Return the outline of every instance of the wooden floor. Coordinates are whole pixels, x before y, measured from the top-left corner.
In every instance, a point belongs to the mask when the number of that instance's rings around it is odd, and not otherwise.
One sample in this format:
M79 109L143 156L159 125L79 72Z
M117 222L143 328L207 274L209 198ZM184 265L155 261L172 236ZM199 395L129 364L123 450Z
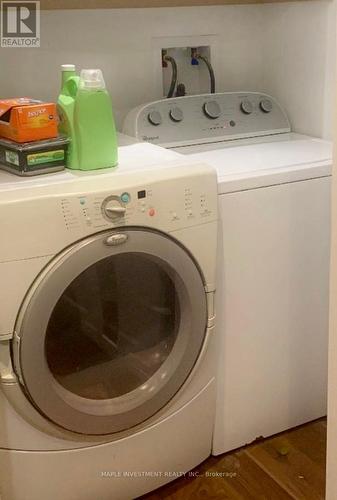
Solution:
M235 451L218 457L211 457L198 467L189 478L182 478L140 498L144 500L211 500L216 499L251 500L255 499L262 500L313 500L324 499L325 491L326 419L321 419L311 423ZM198 472L199 476L195 477Z

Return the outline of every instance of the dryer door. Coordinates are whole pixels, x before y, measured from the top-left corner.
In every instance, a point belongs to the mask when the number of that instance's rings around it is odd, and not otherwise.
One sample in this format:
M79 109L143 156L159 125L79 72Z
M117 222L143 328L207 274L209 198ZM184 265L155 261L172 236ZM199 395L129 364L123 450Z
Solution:
M33 286L24 303L17 323L16 334L17 342L13 342L13 362L25 392L38 411L59 426L77 433L99 435L123 431L143 422L164 407L183 385L198 359L205 338L207 322L207 305L205 289L201 274L191 255L176 241L162 233L141 228L131 228L121 231L105 232L86 239L66 250L49 265Z

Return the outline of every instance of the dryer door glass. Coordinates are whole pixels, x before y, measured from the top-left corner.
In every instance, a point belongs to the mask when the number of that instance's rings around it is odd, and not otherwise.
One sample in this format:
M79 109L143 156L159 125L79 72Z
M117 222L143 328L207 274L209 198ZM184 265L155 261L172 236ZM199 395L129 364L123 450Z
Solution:
M51 372L60 385L72 393L85 398L100 400L120 397L140 389L141 399L145 399L153 390L163 384L166 377L172 376L173 364L165 363L176 341L180 322L179 300L174 281L166 267L165 263L146 255L135 253L124 253L108 257L94 264L80 274L65 290L55 306L47 327L45 348L47 362ZM147 384L158 371L156 382L156 387Z
M205 338L207 323L207 304L203 278L193 258L178 242L159 232L134 228L121 232L101 233L78 243L56 258L39 278L28 295L20 313L17 330L20 342L14 345L13 359L26 393L33 404L43 415L65 429L82 434L107 434L124 431L145 421L166 406L186 381L199 357Z

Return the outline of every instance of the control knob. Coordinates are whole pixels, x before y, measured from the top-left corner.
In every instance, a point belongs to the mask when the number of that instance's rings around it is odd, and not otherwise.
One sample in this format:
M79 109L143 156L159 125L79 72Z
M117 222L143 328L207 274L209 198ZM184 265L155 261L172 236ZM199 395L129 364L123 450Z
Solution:
M247 99L246 99L242 101L240 106L241 110L244 114L250 115L253 111L253 106L252 102Z
M175 122L180 122L182 121L184 117L183 112L180 108L176 107L175 107L171 109L169 113L170 119Z
M161 125L162 121L162 117L159 111L154 110L154 111L149 112L148 116L148 120L152 125L157 126Z
M125 205L124 207L120 201L119 197L110 197L105 200L104 201L102 205L102 211L105 217L108 219L112 221L119 219L125 216L126 210Z
M221 109L219 105L216 101L209 101L203 104L203 110L206 116L211 119L216 119L220 117L221 113Z
M273 107L272 101L268 99L264 99L260 101L260 109L265 113L269 113L272 111Z

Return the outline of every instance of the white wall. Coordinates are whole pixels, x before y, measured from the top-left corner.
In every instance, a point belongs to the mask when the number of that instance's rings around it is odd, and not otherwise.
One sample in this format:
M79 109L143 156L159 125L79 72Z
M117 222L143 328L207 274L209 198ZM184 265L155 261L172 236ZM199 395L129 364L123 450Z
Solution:
M101 67L113 99L116 117L119 125L129 109L141 103L161 97L162 87L154 67L160 67L160 58L155 59L158 37L188 37L192 40L201 36L215 41L217 84L218 91L233 90L264 90L276 96L289 112L294 126L298 131L328 136L330 132L328 97L331 93L333 77L327 59L333 45L333 26L329 26L329 11L332 7L330 2L320 1L283 4L249 5L185 8L60 11L43 12L41 22L41 49L0 49L0 96L5 97L26 95L47 99L56 99L59 89L59 64L72 62L81 67Z
M264 50L265 62L263 72L262 88L276 96L288 111L293 128L299 132L332 138L332 121L334 98L335 80L334 76L336 51L335 37L336 19L334 2L315 1L309 2L274 4L266 4L264 12L264 35L265 39Z
M59 90L59 67L61 63L73 62L80 67L102 67L113 98L116 115L120 120L130 108L147 101L162 97L161 89L154 77L155 73L153 66L154 37L219 34L219 41L223 51L223 56L218 73L218 88L257 87L260 81L260 62L262 50L260 32L262 10L255 6L230 7L141 9L63 11L43 12L41 20L41 49L0 49L0 95L5 97L26 94L45 99L55 99ZM161 60L159 56L158 63L161 72Z
M331 250L330 273L330 315L329 322L330 326L329 337L329 360L328 364L329 368L328 375L328 422L327 445L327 461L326 494L326 500L336 500L337 496L337 394L336 390L337 382L337 283L337 164L336 160L337 156L337 139L335 133L334 142L334 160L332 182L332 199L331 212L332 216L331 233ZM335 104L333 108L335 116L334 129L336 132L337 120L337 108Z

